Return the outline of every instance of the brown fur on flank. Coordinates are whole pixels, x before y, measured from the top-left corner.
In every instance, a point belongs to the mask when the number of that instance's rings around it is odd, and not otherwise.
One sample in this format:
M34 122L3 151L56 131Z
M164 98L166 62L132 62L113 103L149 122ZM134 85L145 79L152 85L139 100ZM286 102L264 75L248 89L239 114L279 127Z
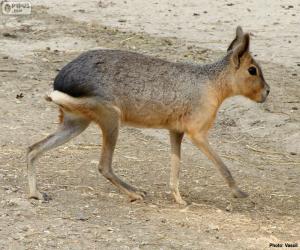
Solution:
M54 91L46 98L59 106L60 114L60 125L57 131L29 148L27 157L29 186L29 194L30 198L45 199L43 195L37 190L34 163L36 159L44 152L63 144L81 133L92 122L97 123L102 131L103 139L101 157L99 164L99 172L116 186L132 200L143 199L146 194L126 183L114 174L112 167L112 158L121 125L165 129L169 130L171 146L171 163L170 186L173 196L178 203L185 204L179 192L179 181L180 155L182 138L186 134L195 145L211 160L224 178L235 197L246 197L247 195L239 189L227 167L210 145L208 141L208 131L212 127L219 108L225 99L237 95L241 95L257 102L264 102L269 94L269 87L264 78L260 67L249 52L250 36L239 27L236 31L236 36L229 46L225 56L212 64L201 65L186 63L174 63L141 54L126 51L112 50L95 50L84 53L64 67L56 77L54 83Z
M59 108L59 123L62 124L64 120L64 113L62 109L63 108Z
M59 124L62 124L64 119L64 112L62 108L60 106L59 108L59 113L58 117L59 121ZM50 95L46 95L45 98L46 101L51 102L52 102L52 97L51 99Z

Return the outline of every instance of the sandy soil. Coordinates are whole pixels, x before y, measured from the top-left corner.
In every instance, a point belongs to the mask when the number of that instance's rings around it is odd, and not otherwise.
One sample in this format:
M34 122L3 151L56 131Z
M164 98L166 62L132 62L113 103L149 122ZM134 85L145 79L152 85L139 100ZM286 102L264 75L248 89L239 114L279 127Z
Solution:
M299 4L294 0L283 7L275 0L277 8L269 9L271 18L278 19L276 24L270 19L267 26L261 24L259 17L264 15L264 11L254 11L257 1L247 1L247 7L234 1L206 5L190 1L186 6L180 0L175 6L163 0L158 7L153 1L141 6L136 2L115 1L84 3L73 0L62 3L58 1L42 2L44 6L34 5L33 13L29 16L10 17L1 16L0 49L0 148L0 249L269 249L269 243L300 243L300 133L300 99L299 51L294 48L299 39L295 26L299 20ZM81 52L95 47L129 49L171 60L190 61L202 63L213 60L221 55L231 41L236 23L243 16L242 22L254 33L252 51L261 58L266 80L271 84L271 94L267 102L259 105L239 96L225 102L219 113L215 128L211 131L211 142L228 165L242 188L250 194L249 198L241 200L232 198L227 187L210 162L186 139L183 145L181 191L190 206L182 207L175 204L168 191L169 159L169 149L167 131L122 128L114 160L114 168L119 176L149 193L145 201L131 203L109 183L96 172L101 144L101 135L96 126L92 126L76 139L41 158L38 164L39 188L51 195L53 200L48 203L27 199L26 165L24 155L27 146L54 131L57 125L57 108L45 102L42 96L50 90L53 79L61 67ZM211 22L212 15L222 15L230 21ZM190 21L184 24L173 15L175 11ZM278 43L274 31L278 29L283 29ZM248 14L233 11L239 6L245 8ZM202 36L201 42L197 41L198 34ZM162 16L168 14L172 21Z
M279 0L267 0L263 1L255 0L242 1L238 0L213 0L209 1L205 0L190 1L182 0L173 1L167 0L150 0L146 1L136 0L90 1L74 0L70 1L50 0L40 0L48 7L51 13L66 15L81 21L88 21L99 22L106 25L116 26L123 30L130 31L146 32L156 36L160 36L177 37L189 43L197 44L198 46L215 50L219 50L224 48L224 41L232 39L233 30L236 25L241 25L251 32L255 38L255 42L251 47L260 60L274 62L296 68L300 60L299 44L300 40L299 30L300 20L300 2L296 0L283 1Z

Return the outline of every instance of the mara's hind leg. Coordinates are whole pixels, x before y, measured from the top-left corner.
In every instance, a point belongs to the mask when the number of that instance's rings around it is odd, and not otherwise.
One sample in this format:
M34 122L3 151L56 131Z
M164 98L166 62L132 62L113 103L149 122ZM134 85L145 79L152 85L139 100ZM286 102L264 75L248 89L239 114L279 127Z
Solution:
M34 164L35 160L39 157L45 152L56 147L61 145L80 134L89 124L90 122L84 118L68 113L64 113L64 119L62 123L56 132L50 135L44 139L34 144L28 148L27 155L27 168L29 187L29 198L42 199L47 199L46 195L39 192L37 188L36 179L36 174Z
M141 200L144 198L146 192L140 191L126 183L116 176L112 168L112 160L115 147L118 136L119 128L119 117L115 114L109 114L107 118L102 116L102 121L99 125L101 126L103 137L103 141L101 157L99 165L99 172L106 178L123 192L129 196L130 201Z

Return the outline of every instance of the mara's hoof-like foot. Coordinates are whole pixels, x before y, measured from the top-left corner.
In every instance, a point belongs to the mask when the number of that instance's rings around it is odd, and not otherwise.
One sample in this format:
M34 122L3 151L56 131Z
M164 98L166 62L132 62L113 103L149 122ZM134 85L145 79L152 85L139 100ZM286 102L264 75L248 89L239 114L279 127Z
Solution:
M234 198L245 198L249 196L246 192L241 191L240 189L236 189L235 191L234 189L232 194Z
M48 201L52 200L50 196L48 194L39 192L40 191L36 191L36 192L29 195L29 199L33 199L40 200L46 202L50 202Z
M130 202L133 202L137 200L144 200L145 196L146 196L146 192L141 190L138 190L133 192L128 193L129 198Z
M173 196L176 202L177 203L181 205L186 206L187 204L187 202L186 201L182 199L181 195L176 193L172 193Z

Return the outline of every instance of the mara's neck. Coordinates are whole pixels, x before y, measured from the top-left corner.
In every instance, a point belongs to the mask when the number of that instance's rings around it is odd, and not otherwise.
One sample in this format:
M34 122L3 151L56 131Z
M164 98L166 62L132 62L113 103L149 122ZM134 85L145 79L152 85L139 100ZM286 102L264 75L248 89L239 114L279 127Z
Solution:
M219 76L221 74L225 71L230 63L230 58L231 54L229 53L222 58L218 60L213 63L202 65L199 66L199 69L201 73L207 75L211 81L216 80Z
M209 79L209 86L207 86L209 90L211 97L215 99L214 102L216 103L217 107L218 108L227 97L233 96L233 92L230 80L228 77L228 73L230 62L230 54L227 54L226 56L217 61L213 63L200 66L201 74L206 74Z

